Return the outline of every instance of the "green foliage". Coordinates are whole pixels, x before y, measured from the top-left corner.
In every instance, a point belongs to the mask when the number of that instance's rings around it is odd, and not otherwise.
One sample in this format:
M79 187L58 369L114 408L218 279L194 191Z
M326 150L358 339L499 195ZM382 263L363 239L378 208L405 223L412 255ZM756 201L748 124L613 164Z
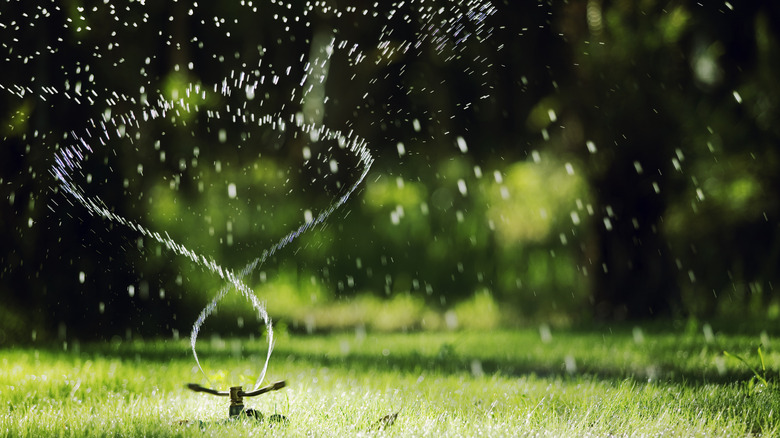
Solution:
M0 309L0 345L26 341L31 335L28 322L23 316L23 312L11 303L5 303Z
M538 163L531 161L521 161L513 164L502 172L506 175L501 183L489 181L485 190L488 194L484 204L488 206L486 214L488 219L496 227L497 241L503 249L515 250L537 243L547 243L553 238L558 239L561 232L566 233L572 222L572 216L585 218L589 215L585 210L585 184L578 169L571 163L563 163L554 157L545 154ZM580 224L580 219L575 219L575 225Z
M753 375L746 385L748 393L751 394L755 391L759 391L764 388L769 388L770 385L766 377L766 366L761 347L757 347L757 352L760 364L760 371L752 365L745 359L741 356L724 350L723 354L728 357L736 359L748 367L753 374ZM761 386L756 386L759 382Z
M486 19L481 44L459 43L460 55L444 63L439 49L405 53L401 28L387 64L366 62L354 70L335 56L320 105L328 128L347 129L366 139L378 160L361 188L329 222L302 236L266 264L250 283L277 319L297 327L444 328L449 314L461 323L487 327L543 321L568 322L589 319L594 298L601 293L630 298L651 294L671 298L681 288L681 311L696 315L757 316L774 323L780 317L778 203L780 93L777 13L766 3L702 5L646 1L494 2L500 13ZM119 230L50 194L51 149L59 148L91 118L120 117L131 103L116 104L113 115L96 103L114 93L144 102L158 94L190 105L192 112L169 112L127 141L111 145L106 161L82 172L94 180L86 191L99 194L115 212L236 270L327 206L353 176L348 159L340 160L338 175L302 159L305 146L314 158L339 149L288 127L286 132L220 119L204 126L204 113L226 105L295 117L306 108L293 97L315 34L292 32L270 13L246 20L242 2L188 8L149 3L128 9L124 21L172 31L168 38L106 25L115 21L108 8L85 8L73 2L37 26L7 26L14 39L7 48L19 56L18 68L4 68L0 83L6 91L28 81L78 97L81 103L55 114L45 101L3 92L2 197L10 208L0 210L4 231L2 299L15 303L0 310L5 338L29 339L28 319L54 336L60 323L85 334L120 333L140 327L148 333L187 329L198 310L222 286L220 280L126 229ZM272 66L281 83L213 100L186 91L189 84L214 84L251 66ZM376 46L371 17L357 18L339 35L365 51ZM252 320L241 297L229 297L216 318ZM24 23L40 15L36 2L18 2L7 12L9 22ZM141 282L160 291L158 300L126 297L127 286ZM665 272L640 271L648 257L663 253ZM340 27L337 18L314 14L310 29ZM625 282L604 286L593 279L606 271ZM92 58L106 42L121 49ZM633 288L660 277L664 287ZM605 218L624 232L605 234ZM201 26L217 17L226 19L224 26ZM291 14L304 5L290 4ZM392 148L404 143L403 155Z

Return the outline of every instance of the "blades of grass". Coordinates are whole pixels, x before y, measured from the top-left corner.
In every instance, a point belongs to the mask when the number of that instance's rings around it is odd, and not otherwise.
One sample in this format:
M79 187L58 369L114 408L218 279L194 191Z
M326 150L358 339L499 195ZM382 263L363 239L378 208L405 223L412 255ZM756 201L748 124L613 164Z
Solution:
M730 353L724 350L723 353L725 356L734 358L740 361L748 367L753 373L756 379L765 385L768 385L767 381L759 373L754 367L738 354Z
M758 354L760 359L762 370L762 375L764 384L767 385L766 374L766 366L763 352L760 346L758 348Z

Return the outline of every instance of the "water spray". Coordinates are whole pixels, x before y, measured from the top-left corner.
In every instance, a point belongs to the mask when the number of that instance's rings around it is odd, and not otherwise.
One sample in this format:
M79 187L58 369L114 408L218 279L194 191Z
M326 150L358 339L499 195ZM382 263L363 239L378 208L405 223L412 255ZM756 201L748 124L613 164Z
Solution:
M37 91L29 86L0 84L0 89L22 99L33 95L45 103L60 95L79 104L86 100L93 105L107 105L103 116L88 120L83 130L73 131L62 147L58 146L49 171L70 204L82 206L89 215L130 229L142 237L155 241L177 256L181 256L223 280L223 285L201 312L193 325L190 339L193 355L200 371L210 387L192 383L186 386L191 390L230 398L229 417L236 417L246 413L243 402L245 397L254 397L286 387L285 380L261 387L274 345L272 323L265 307L245 281L272 256L307 231L326 221L333 212L345 203L365 178L374 160L365 142L349 128L347 133L327 128L323 122L328 61L334 53L340 53L353 68L362 63L378 65L389 64L400 56L412 56L424 52L423 42L435 48L438 55L449 60L462 56L459 45L471 37L487 38L492 31L485 19L497 11L487 0L448 2L448 8L420 8L418 16L375 7L346 9L337 13L351 20L384 20L391 24L396 15L419 28L406 42L394 44L393 26L381 26L376 45L365 50L358 43L341 39L324 32L312 50L298 86L289 91L289 102L314 110L293 114L285 113L284 108L269 108L262 99L255 100L262 84L278 85L280 69L258 64L255 71L231 71L228 77L209 85L190 84L175 97L153 97L142 86L139 98L115 92L106 95L104 103L95 90L81 91L81 81L71 90L67 80L64 92L53 86L44 86ZM212 258L199 253L176 241L166 231L154 231L133 218L122 216L97 193L91 192L92 175L85 163L102 149L109 155L125 143L137 145L150 141L144 123L169 117L179 120L180 127L187 124L183 114L205 113L206 123L231 120L235 125L259 127L284 133L289 127L313 141L333 141L357 159L357 177L340 191L319 214L309 214L305 221L239 270L225 268ZM213 389L196 351L197 336L203 323L216 309L220 301L233 289L247 300L267 329L268 349L262 369L252 390L244 391L242 386L233 386L228 391ZM231 96L247 96L242 105L227 105L221 108L198 108L212 92L217 97L213 102L223 101ZM311 24L305 13L289 21ZM285 32L295 35L295 28L285 24ZM55 45L50 51L53 55L60 47ZM140 163L137 174L144 176ZM247 108L247 101L253 101L254 105ZM143 2L132 7L143 7ZM103 165L109 165L108 157Z

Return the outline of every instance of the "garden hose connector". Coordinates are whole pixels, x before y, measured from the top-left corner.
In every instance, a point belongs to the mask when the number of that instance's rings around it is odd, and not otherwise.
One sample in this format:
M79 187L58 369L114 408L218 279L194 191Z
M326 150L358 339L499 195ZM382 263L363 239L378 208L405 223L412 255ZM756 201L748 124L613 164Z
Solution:
M230 399L229 416L234 417L240 415L244 411L243 396L244 394L241 386L230 387L229 393Z

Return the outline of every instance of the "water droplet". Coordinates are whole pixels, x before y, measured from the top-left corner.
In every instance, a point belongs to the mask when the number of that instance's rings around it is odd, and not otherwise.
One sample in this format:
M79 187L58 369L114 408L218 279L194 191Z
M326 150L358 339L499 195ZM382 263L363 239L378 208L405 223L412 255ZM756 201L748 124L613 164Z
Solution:
M597 152L597 148L594 142L592 141L587 141L586 144L587 148L590 153L594 154Z
M445 313L445 324L448 329L453 330L457 329L459 324L457 315L454 311L450 310Z
M468 152L468 148L466 142L464 138L460 136L458 136L456 140L458 146L460 150L464 154Z
M84 284L85 282L86 275L84 271L80 271L79 274L78 279L79 277L79 282L80 284Z
M571 355L567 355L564 360L566 372L570 374L576 373L577 369L577 366L575 358Z
M739 92L735 90L733 91L733 95L737 103L741 104L742 102L742 98Z
M397 149L399 157L403 157L404 156L406 152L404 144L402 142L398 142L397 145Z
M710 344L714 342L715 338L714 332L710 324L709 323L705 323L702 328L706 343Z
M546 324L542 324L539 328L540 337L542 342L546 344L546 343L550 343L552 340L552 335L550 327Z
M135 289L134 285L129 285L127 288L128 294L131 298L134 297L135 293Z
M391 221L393 225L398 225L400 222L400 218L396 210L392 210L390 214Z
M457 182L459 192L464 196L467 196L468 192L467 187L465 180L461 179L460 178Z
M643 344L644 342L644 337L642 329L639 327L634 327L633 330L633 339L636 344Z
M474 359L471 361L471 365L470 367L472 376L476 377L480 377L484 376L484 373L481 361L477 360L478 359Z
M234 183L230 183L229 185L228 183L228 195L230 199L232 199L236 198L237 192L236 186Z

